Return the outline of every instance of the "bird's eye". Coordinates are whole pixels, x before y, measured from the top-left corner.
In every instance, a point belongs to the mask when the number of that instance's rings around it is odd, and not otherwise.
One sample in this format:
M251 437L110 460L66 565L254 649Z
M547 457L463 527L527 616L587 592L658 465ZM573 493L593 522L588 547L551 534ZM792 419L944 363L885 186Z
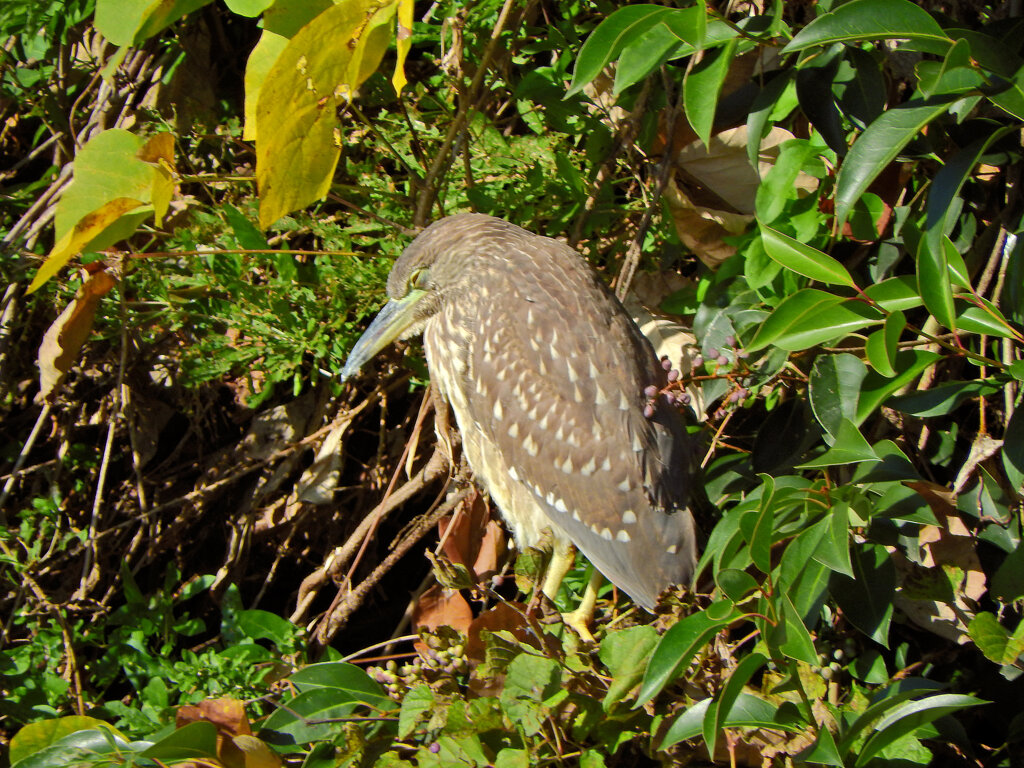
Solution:
M428 287L429 275L429 270L425 268L421 268L413 271L408 280L408 284L410 288L425 289Z

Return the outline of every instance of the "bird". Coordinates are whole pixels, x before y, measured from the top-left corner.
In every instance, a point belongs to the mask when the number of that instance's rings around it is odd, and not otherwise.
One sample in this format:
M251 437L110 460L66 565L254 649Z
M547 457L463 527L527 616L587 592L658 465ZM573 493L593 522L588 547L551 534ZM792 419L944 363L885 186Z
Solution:
M553 600L578 548L595 569L571 624L583 633L593 613L602 576L651 613L662 590L691 578L697 558L696 530L689 504L696 452L681 414L663 397L649 395L666 384L666 373L648 340L580 253L558 240L535 234L504 220L480 213L462 213L439 219L421 231L392 266L387 283L388 301L354 346L340 375L345 382L391 342L422 335L430 379L454 413L468 466L498 508L520 551L549 544L554 551L541 590Z

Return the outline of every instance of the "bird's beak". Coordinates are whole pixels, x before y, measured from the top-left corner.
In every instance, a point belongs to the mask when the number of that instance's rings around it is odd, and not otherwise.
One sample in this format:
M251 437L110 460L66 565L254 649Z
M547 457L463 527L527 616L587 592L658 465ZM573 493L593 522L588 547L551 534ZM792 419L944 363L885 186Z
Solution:
M421 299L428 293L424 290L413 289L403 298L390 300L382 309L352 349L341 373L341 381L344 382L357 373L361 367L384 348L402 335L416 321L414 310Z

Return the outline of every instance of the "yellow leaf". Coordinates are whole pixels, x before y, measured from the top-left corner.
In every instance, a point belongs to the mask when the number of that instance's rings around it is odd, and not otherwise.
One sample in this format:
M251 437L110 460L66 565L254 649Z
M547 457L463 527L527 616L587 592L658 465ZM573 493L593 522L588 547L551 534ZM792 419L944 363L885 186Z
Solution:
M266 228L286 214L322 198L328 191L340 154L335 137L337 108L378 66L389 42L390 29L380 21L393 17L397 5L393 2L382 4L374 0L345 0L319 14L296 33L277 57L267 74L259 93L256 110L257 162L257 179L260 195L260 226Z
M139 151L137 157L144 162L151 164L155 170L150 198L154 210L155 224L160 224L166 212L175 189L175 178L177 173L174 163L174 140L172 134L165 132L152 135Z
M405 74L404 67L407 56L411 46L414 0L399 0L397 19L396 48L396 64L392 82L398 96L408 82Z
M36 274L26 293L32 293L63 267L76 254L107 227L128 212L146 205L141 201L129 198L115 198L80 219L68 233L57 242Z

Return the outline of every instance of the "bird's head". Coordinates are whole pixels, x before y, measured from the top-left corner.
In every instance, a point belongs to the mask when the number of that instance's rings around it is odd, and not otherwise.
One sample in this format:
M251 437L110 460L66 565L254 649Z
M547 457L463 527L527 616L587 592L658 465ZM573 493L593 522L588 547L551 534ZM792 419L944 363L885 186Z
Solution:
M347 380L380 351L395 340L410 338L422 332L427 321L441 310L453 295L470 288L470 261L484 256L490 245L499 243L504 229L512 226L505 222L487 215L470 213L452 216L439 220L422 231L393 265L387 284L388 301L351 351L341 374L342 381Z

